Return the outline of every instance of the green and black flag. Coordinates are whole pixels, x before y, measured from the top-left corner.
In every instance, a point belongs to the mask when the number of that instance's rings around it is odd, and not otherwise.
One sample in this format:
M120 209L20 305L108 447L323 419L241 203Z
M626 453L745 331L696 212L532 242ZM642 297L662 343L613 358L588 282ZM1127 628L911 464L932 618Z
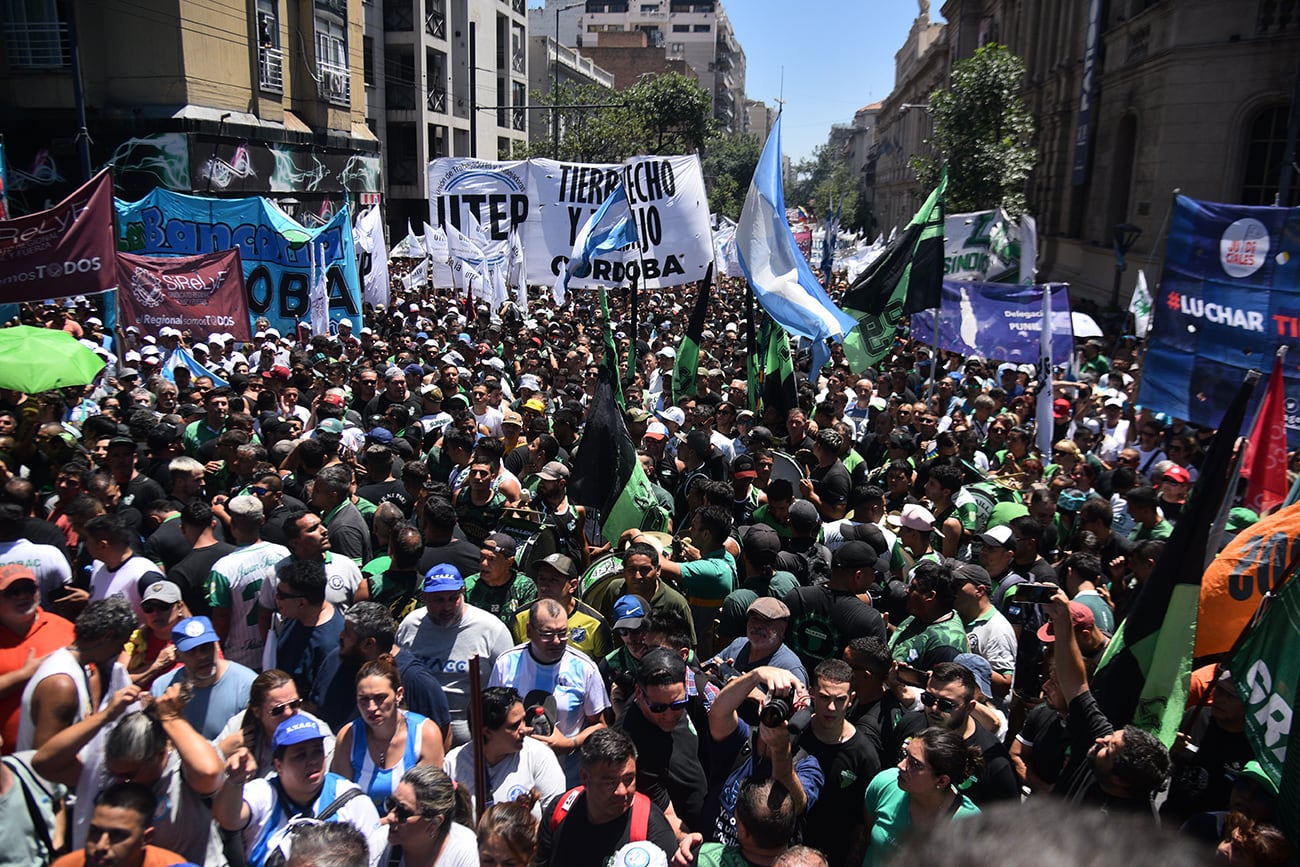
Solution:
M701 341L706 321L708 305L712 292L713 263L709 263L704 280L697 285L697 296L684 339L678 348L673 373L672 384L673 402L682 396L695 394Z
M946 165L941 173L939 183L903 232L892 241L881 256L867 268L847 290L841 302L842 310L858 320L858 326L845 336L843 343L846 358L854 372L863 372L881 360L892 348L897 328L903 317L922 310L939 308L944 270L944 199L947 183Z
M613 391L617 406L621 410L625 409L625 402L621 385L617 348L612 327L607 295L606 290L598 290L600 294L600 302L602 317L602 337L603 341L602 368L609 372L613 386Z
M606 362L601 366L595 391L590 401L581 440L573 461L568 493L570 500L598 512L605 538L614 541L625 530L635 528L658 531L666 528L668 518L652 492L649 480L642 469L635 447L626 426L617 375L617 361L606 325Z
M1156 735L1169 748L1174 742L1185 708L1194 651L1199 598L1211 529L1223 499L1232 492L1233 448L1240 433L1247 405L1261 374L1251 370L1231 402L1214 437L1196 483L1149 579L1142 585L1127 616L1111 639L1091 685L1101 708L1114 726L1133 724Z
M770 408L776 412L782 423L788 410L798 405L797 390L793 360L788 333L772 317L764 316L759 338L759 345L764 350L761 381L761 400L764 413Z

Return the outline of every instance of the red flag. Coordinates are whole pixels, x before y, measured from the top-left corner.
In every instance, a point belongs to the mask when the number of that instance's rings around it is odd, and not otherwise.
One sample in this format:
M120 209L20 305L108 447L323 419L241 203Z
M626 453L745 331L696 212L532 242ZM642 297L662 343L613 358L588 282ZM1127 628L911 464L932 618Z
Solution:
M1287 466L1287 436L1284 405L1285 401L1282 361L1280 357L1275 362L1264 401L1249 439L1242 472L1249 480L1244 504L1261 516L1284 501L1288 493Z

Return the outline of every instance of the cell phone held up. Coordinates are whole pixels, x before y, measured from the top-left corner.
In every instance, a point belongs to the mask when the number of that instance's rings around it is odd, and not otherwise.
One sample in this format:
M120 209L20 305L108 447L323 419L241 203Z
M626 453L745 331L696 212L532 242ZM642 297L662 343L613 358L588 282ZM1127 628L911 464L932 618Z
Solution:
M1051 601L1059 589L1055 584L1031 583L1027 582L1015 586L1014 593L1014 598L1017 602L1031 604L1044 604Z

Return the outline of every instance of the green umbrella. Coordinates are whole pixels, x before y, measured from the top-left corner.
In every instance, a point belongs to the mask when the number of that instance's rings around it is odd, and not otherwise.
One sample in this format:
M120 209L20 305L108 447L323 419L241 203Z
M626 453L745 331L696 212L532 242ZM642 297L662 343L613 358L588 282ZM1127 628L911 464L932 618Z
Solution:
M0 329L0 388L33 394L59 388L89 384L105 366L105 360L81 343L66 331L25 326Z

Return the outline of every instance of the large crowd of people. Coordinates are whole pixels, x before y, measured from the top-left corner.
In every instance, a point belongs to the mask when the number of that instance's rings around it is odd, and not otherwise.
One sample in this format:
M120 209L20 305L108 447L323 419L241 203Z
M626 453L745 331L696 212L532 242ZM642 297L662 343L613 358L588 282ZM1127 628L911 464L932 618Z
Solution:
M93 383L34 395L0 390L0 833L0 865L441 865L876 865L1014 853L1077 851L1078 828L1165 853L1164 863L1288 864L1294 848L1279 830L1279 788L1251 754L1242 700L1222 663L1198 671L1181 733L1172 749L1128 720L1108 719L1089 687L1095 668L1171 535L1212 434L1134 404L1143 351L1133 336L1081 342L1075 362L1043 384L1034 368L932 351L902 336L875 370L851 370L836 345L829 365L785 393L750 382L749 312L743 281L721 278L712 291L693 382L673 382L693 299L691 289L609 293L609 323L593 293L576 293L559 309L546 292L494 311L431 287L405 288L395 268L392 303L320 335L256 322L252 341L221 333L110 331L86 298L23 307L24 323L72 332L107 363ZM569 484L588 472L583 427L606 371L605 328L619 350L625 423L666 524L607 535L599 503L573 501ZM1036 418L1036 394L1053 388L1052 418ZM1258 518L1237 508L1230 532ZM1050 425L1051 453L1035 446Z

